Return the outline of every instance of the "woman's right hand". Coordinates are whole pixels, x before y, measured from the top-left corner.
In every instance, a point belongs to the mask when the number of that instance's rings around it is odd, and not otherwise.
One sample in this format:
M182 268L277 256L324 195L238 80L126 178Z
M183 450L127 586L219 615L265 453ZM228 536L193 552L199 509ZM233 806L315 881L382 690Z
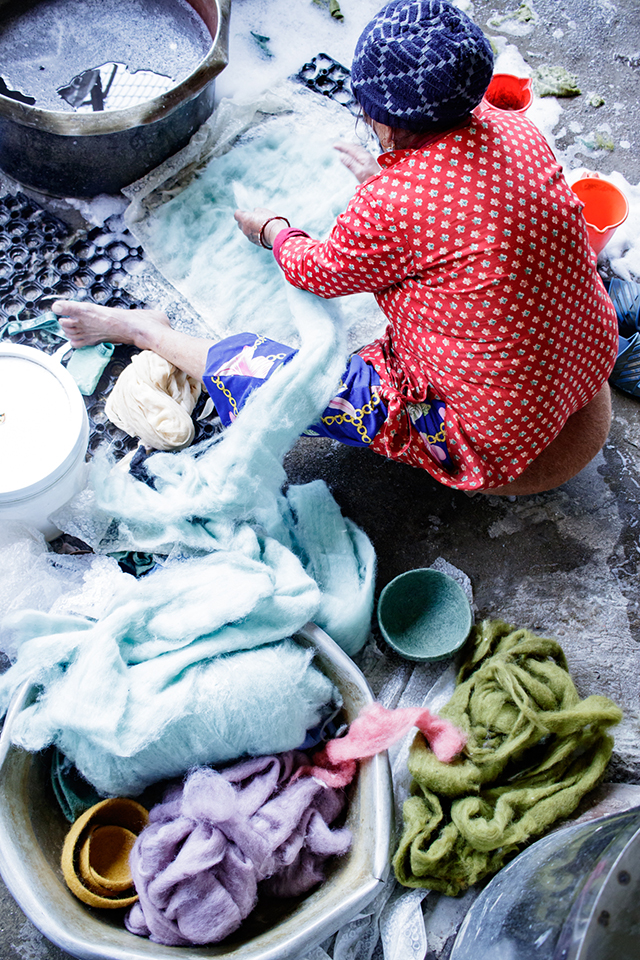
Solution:
M236 210L234 216L240 229L249 240L256 245L260 246L260 233L266 221L277 216L275 212L265 208L256 208L252 211Z
M376 159L364 147L348 142L340 141L334 144L334 148L341 154L340 158L342 162L354 175L360 184L370 177L380 172L380 167Z

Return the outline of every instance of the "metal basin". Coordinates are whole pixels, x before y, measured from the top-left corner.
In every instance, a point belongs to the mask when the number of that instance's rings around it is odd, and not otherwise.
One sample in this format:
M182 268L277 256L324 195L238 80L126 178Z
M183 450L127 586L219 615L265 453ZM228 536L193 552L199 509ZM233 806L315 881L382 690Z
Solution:
M236 933L217 945L194 947L167 947L130 934L113 910L94 910L77 900L63 882L59 856L69 824L64 820L48 781L49 770L42 756L25 752L11 744L11 727L16 715L35 693L27 687L18 693L8 713L0 741L0 867L5 884L24 912L48 939L79 960L204 960L294 960L324 940L365 907L380 890L389 873L392 839L392 799L390 770L386 752L361 762L357 776L348 789L347 825L352 829L352 849L328 868L326 881L305 897L282 901L278 915L272 899L261 915L259 906ZM316 648L315 664L334 682L343 696L345 716L350 723L364 706L374 701L365 677L345 653L315 624L307 624L295 638L302 644Z
M115 193L185 146L192 134L210 115L214 106L214 79L228 61L229 0L0 0L0 168L23 185L56 196L92 197L99 193ZM137 95L115 97L115 89L136 91Z

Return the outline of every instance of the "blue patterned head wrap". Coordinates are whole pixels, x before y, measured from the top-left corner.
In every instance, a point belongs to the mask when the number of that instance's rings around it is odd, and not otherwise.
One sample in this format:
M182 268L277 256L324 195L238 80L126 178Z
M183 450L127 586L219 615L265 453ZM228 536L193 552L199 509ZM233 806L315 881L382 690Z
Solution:
M491 79L493 68L493 53L488 39L469 17L446 0L391 0L369 23L358 40L352 66L352 88L363 110L373 119L389 126L418 132L429 129L444 129L462 120L479 104Z

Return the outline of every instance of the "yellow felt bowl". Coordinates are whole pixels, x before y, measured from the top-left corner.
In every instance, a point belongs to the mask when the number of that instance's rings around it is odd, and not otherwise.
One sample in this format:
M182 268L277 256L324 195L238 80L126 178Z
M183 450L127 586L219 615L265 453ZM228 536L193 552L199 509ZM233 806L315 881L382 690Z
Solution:
M137 836L148 823L148 811L134 800L123 798L113 798L99 802L84 813L74 822L64 841L61 858L61 867L64 878L70 890L83 902L95 908L116 909L130 906L138 899L129 870L128 857Z
M80 875L84 884L96 893L102 893L107 897L122 893L133 885L129 859L138 835L123 827L105 827L92 827L86 839L80 848Z
M129 857L138 835L124 827L104 825L92 827L79 849L79 863L81 880L89 889L108 897L121 894L131 888L133 883L129 862Z
M78 899L66 885L61 868L61 853L69 828L50 788L50 765L44 755L29 753L11 744L11 730L17 715L37 693L25 687L17 694L9 710L0 739L0 868L8 889L21 908L47 938L71 956L88 960L289 960L298 960L364 909L381 889L389 874L392 845L392 795L389 765L386 753L361 762L356 780L348 789L347 825L354 836L350 851L327 866L327 880L306 896L261 904L233 935L220 943L207 946L177 947L162 945L129 933L123 925L123 909L95 909ZM302 645L314 648L316 665L333 681L342 694L347 722L352 722L364 706L374 701L366 680L350 658L317 626L308 623L295 637ZM126 820L114 821L112 809L107 817L87 819L75 831L83 835L80 848L90 835L90 848L84 856L93 870L92 882L114 871L103 865L93 847L98 827L115 825L137 832ZM81 852L76 842L78 864Z

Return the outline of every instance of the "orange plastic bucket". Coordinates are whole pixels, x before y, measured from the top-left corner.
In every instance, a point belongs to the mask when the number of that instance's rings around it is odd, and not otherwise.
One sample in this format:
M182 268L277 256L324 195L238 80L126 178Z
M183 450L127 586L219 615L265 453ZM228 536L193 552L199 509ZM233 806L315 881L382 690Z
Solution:
M524 113L532 103L532 82L530 78L523 78L508 74L494 74L484 97L485 102L495 108L516 113Z
M584 204L583 215L587 225L589 237L592 248L597 255L602 251L617 229L627 218L629 211L629 207L626 197L618 188L608 181L597 176L591 175L575 182L572 186L574 192Z

